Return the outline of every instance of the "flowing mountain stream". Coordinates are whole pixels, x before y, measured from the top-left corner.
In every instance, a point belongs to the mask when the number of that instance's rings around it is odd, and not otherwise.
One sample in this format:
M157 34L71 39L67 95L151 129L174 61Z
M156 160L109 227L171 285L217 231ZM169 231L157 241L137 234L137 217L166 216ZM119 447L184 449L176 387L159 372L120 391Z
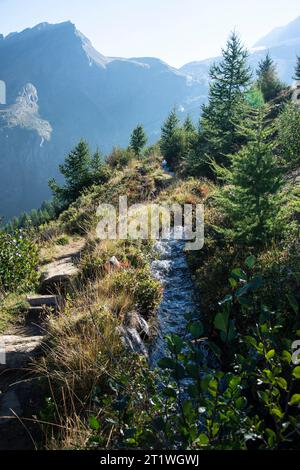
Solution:
M194 298L194 287L191 274L188 266L184 250L185 242L180 240L172 239L168 240L161 240L156 243L155 250L157 257L151 264L151 269L154 276L162 283L164 290L163 298L158 311L158 334L150 350L150 364L155 365L160 358L164 355L165 349L165 337L170 334L176 334L180 336L185 336L186 324L185 314L200 309Z

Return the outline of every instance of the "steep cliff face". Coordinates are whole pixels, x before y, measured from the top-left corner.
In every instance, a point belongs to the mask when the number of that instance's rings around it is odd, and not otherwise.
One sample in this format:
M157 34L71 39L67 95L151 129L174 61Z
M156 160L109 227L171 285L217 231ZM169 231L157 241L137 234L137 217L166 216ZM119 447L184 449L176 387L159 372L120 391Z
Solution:
M49 144L52 134L52 128L50 123L39 115L38 95L37 90L32 84L28 83L22 89L13 104L6 106L0 112L0 142L1 146L0 155L0 203L3 208L1 215L9 215L15 213L17 202L19 211L25 210L30 206L34 207L36 203L36 194L47 195L46 189L47 177L49 151Z
M48 121L43 120L39 115L38 96L36 88L30 83L24 86L23 89L17 98L15 103L3 110L0 116L2 119L2 127L12 128L15 127L19 127L24 129L36 131L41 138L41 147L45 139L48 141L51 139L52 128Z
M127 144L130 131L139 122L143 122L151 142L158 138L161 122L173 106L177 106L184 116L188 112L196 116L207 92L206 83L198 79L193 79L157 59L147 58L124 59L104 57L94 49L88 39L79 32L71 22L56 25L42 24L19 33L14 33L0 40L0 79L5 81L7 90L6 106L0 104L0 196L0 214L8 217L37 206L48 196L47 182L50 177L57 176L57 166L63 161L65 153L83 137L87 139L92 147L98 147L107 153L114 144Z

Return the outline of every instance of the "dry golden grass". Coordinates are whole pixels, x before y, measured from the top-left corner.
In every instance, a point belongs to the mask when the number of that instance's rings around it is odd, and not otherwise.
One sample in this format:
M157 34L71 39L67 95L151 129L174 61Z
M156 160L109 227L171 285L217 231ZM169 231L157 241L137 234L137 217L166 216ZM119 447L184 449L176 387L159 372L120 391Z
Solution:
M114 379L120 357L124 356L124 346L118 328L126 311L129 310L130 300L120 293L113 295L113 274L106 276L105 280L99 280L86 286L83 290L77 292L73 300L68 300L64 309L58 317L54 316L50 317L48 327L48 340L45 345L45 356L35 364L35 372L46 379L49 386L49 394L54 405L53 415L48 418L49 424L44 426L46 438L45 447L49 449L61 449L84 448L91 432L87 423L88 417L93 407L92 403L93 393L98 386L104 394L108 389L108 381Z
M174 180L173 184L159 194L158 200L170 204L174 203L183 204L191 204L204 203L213 193L215 189L215 185L211 182L205 179L200 179L190 178L186 180Z

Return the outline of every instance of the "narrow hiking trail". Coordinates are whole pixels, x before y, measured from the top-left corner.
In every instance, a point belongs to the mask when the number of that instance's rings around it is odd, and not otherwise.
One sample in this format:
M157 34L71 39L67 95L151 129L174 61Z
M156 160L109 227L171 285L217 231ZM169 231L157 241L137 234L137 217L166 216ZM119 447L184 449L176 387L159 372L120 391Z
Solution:
M165 336L172 334L176 334L182 337L186 334L186 322L185 314L199 311L199 306L196 300L195 291L191 273L187 262L185 248L185 240L173 239L176 226L171 232L171 238L166 240L160 240L156 242L154 249L158 259L153 260L151 264L151 270L155 278L161 282L164 289L163 299L157 312L158 328L158 334L150 349L150 364L155 365L160 357L162 357L165 351ZM165 162L162 166L166 173L172 176L173 180L176 178L174 173L168 169ZM180 231L182 227L178 227Z

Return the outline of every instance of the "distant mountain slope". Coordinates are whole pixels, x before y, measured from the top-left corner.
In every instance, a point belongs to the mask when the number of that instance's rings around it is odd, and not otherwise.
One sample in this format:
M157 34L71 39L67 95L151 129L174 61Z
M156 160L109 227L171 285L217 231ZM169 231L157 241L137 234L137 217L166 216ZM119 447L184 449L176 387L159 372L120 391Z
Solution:
M114 145L126 145L131 131L139 122L144 123L151 143L158 138L161 124L172 107L176 106L182 117L189 113L195 118L199 116L201 104L206 100L209 82L209 68L214 59L189 63L178 70L155 58L133 58L129 59L105 57L93 48L89 40L70 22L58 24L43 23L20 33L13 33L4 38L0 34L0 79L7 83L7 105L0 105L0 216L10 217L37 206L50 195L46 182L53 176L57 177L57 167L63 160L65 154L84 136L93 148L98 147L106 153ZM249 59L254 71L268 48L277 65L281 79L291 83L297 53L300 56L300 17L288 25L275 30L256 43Z
M82 137L86 138L92 146L108 151L114 144L126 145L131 129L140 122L144 123L151 141L158 137L161 123L173 106L177 106L184 115L188 112L196 116L207 93L207 84L198 78L194 79L155 58L140 58L126 59L105 57L95 50L88 39L69 22L54 25L44 23L20 33L14 33L4 38L0 35L0 79L7 83L7 106L0 106L0 215L10 216L39 205L43 199L49 196L47 182L50 177L57 175L57 167L71 147Z
M279 76L285 83L291 83L296 60L296 55L300 55L300 17L283 27L277 28L256 43L250 54L249 61L254 71L255 70L259 61L265 56L266 50L269 50L270 54L277 64ZM209 66L214 60L219 60L217 58L201 61L197 61L186 64L180 70L184 73L190 74L193 78L197 78L203 80L207 77Z
M254 46L255 47L263 46L264 47L272 47L285 44L285 45L289 44L296 43L300 46L300 16L285 26L276 28L268 34L259 40Z

